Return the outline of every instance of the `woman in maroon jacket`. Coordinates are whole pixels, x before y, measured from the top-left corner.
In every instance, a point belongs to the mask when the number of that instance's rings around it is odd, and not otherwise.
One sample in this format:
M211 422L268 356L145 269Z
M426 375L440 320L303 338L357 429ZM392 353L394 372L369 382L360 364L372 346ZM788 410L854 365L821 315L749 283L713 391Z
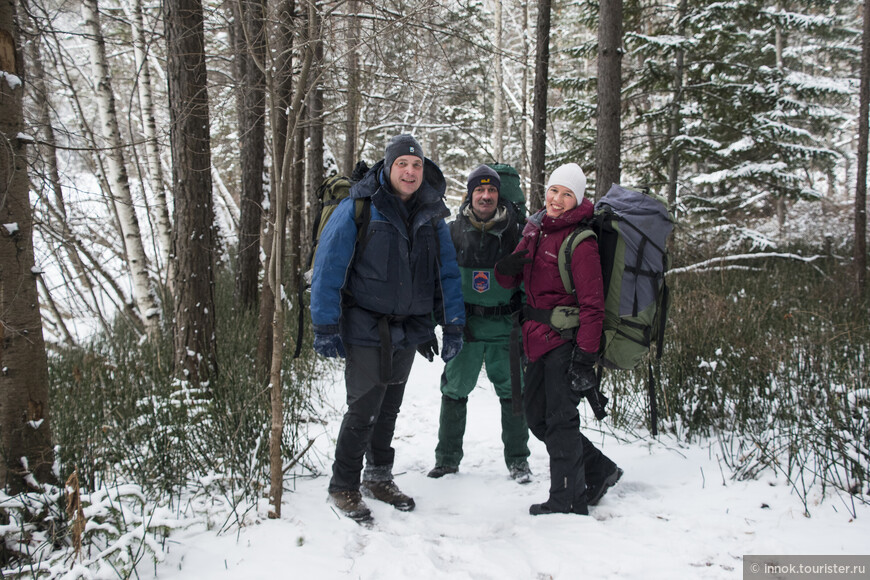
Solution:
M529 313L535 313L537 318L558 306L579 308L579 324L573 337L527 315L522 328L526 359L523 405L530 431L546 445L550 460L551 485L547 502L530 506L530 514L571 513L588 515L588 505L595 505L622 474L621 470L581 433L577 405L586 396L597 416L603 416L604 403L599 392L594 367L601 336L604 313L603 284L597 243L594 237L588 237L577 245L570 263L577 296L566 291L559 272L558 255L562 243L576 228L579 222L592 217L594 204L583 196L587 179L578 164L570 163L555 169L547 183L545 208L528 218L521 241L514 252L496 264L496 278L503 287L509 288L524 283Z

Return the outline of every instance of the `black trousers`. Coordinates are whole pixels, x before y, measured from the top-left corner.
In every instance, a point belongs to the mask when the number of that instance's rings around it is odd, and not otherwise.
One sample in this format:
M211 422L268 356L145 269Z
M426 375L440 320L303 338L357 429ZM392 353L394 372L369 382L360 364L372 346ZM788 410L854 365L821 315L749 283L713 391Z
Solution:
M580 431L580 422L578 408L581 398L572 388L569 372L573 347L571 342L552 350L538 360L528 364L524 373L525 383L523 397L524 410L529 429L535 437L545 443L550 459L550 470L551 482L547 504L555 511L584 513L588 512L586 492L587 484L599 483L615 464L591 443Z
M405 387L416 352L415 347L393 351L392 360L392 375L386 383L381 380L380 369L380 348L345 344L347 355L345 373L347 396L347 408L338 434L332 478L329 485L329 492L359 489L364 457L366 461L366 479L381 480L391 480L395 451L391 446L397 417L402 403Z

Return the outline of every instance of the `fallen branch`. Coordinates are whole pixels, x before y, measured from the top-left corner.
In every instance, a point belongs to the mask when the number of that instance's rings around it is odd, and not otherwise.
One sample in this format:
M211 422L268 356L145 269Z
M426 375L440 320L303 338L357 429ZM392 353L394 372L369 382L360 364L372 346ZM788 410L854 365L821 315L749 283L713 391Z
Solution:
M724 263L750 259L757 259L776 258L789 259L809 263L827 256L817 255L808 257L790 253L776 253L769 252L765 253L758 253L727 256L713 258L693 265L672 269L666 274L670 275L708 270L712 266L719 265L720 269ZM815 266L813 266L821 275L826 275L822 270Z

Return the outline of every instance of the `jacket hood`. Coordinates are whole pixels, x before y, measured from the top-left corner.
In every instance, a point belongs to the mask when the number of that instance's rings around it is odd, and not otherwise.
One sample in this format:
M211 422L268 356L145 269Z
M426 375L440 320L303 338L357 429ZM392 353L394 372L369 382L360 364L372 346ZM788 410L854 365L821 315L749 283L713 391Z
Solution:
M429 159L424 158L424 171L422 184L415 194L420 204L426 205L436 203L444 199L446 188L446 181L439 167ZM392 188L383 173L384 162L382 158L366 173L362 180L352 186L350 193L351 199L370 197L381 188L392 194Z

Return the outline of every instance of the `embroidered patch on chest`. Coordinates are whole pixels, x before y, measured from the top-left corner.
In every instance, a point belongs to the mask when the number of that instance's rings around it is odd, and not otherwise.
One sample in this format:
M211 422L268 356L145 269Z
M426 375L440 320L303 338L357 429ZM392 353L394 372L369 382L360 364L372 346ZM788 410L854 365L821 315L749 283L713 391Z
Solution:
M473 271L472 284L474 290L479 293L483 293L490 289L491 271Z

